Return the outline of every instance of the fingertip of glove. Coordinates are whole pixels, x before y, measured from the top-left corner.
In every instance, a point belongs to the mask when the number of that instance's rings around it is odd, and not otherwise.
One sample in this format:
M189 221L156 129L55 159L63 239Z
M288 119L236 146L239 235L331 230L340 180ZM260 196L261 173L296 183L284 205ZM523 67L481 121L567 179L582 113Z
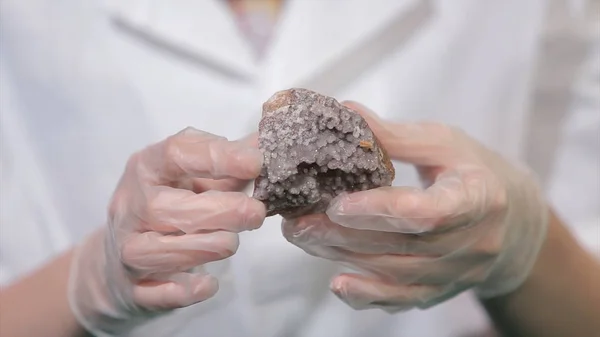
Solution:
M245 215L244 226L246 230L255 230L261 227L266 217L266 208L264 204L258 200L250 197L246 196L247 200L246 204L242 211Z
M238 149L236 155L235 159L239 165L242 170L242 174L239 178L247 179L251 179L255 178L259 175L264 161L264 157L263 153L259 149L245 146L245 147Z
M329 287L331 291L339 297L344 297L348 290L349 277L343 274L334 277L330 282L330 283Z
M326 211L327 216L328 215L338 215L344 212L349 198L349 194L345 192L344 192L335 197L330 203Z
M219 283L217 278L211 275L206 275L196 286L193 291L194 295L199 297L201 302L203 299L207 299L214 296L218 292L219 288Z

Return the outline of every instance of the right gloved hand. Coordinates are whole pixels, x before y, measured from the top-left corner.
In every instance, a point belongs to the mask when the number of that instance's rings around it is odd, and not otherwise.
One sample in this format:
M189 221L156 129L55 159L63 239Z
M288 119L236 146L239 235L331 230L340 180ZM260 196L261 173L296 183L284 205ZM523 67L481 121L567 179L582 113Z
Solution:
M232 256L238 250L238 232L259 228L265 217L264 204L239 192L248 180L258 176L262 162L262 153L245 141L232 141L198 130L188 128L131 156L110 204L107 226L89 237L76 251L70 275L69 298L72 310L79 321L86 329L98 336L126 334L129 330L153 317L177 308L185 307L212 297L218 290L217 280L202 269L203 264Z

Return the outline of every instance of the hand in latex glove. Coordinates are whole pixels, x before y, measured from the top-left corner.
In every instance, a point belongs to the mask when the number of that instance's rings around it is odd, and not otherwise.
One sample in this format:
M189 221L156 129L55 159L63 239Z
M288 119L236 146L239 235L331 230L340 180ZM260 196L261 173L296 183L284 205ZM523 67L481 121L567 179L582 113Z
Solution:
M71 306L78 319L87 329L96 334L120 335L157 314L203 301L213 296L218 290L217 280L202 269L203 264L229 257L235 253L239 242L237 233L258 228L264 220L265 212L263 204L239 192L246 182L259 174L262 161L262 152L243 141L231 142L208 133L189 128L163 141L151 146L131 157L111 201L107 226L84 242L77 252L71 273L69 291Z
M289 221L283 221L282 229L286 239L312 255L336 261L363 273L338 275L331 283L331 290L354 309L378 307L390 312L419 308L428 308L472 287L482 297L491 297L511 292L526 279L545 237L547 222L547 208L532 175L522 168L515 166L458 130L439 124L404 124L382 123L378 118L356 103L348 103L350 107L361 112L392 158L415 165L426 188L388 187L338 196L330 205L326 215L312 215Z

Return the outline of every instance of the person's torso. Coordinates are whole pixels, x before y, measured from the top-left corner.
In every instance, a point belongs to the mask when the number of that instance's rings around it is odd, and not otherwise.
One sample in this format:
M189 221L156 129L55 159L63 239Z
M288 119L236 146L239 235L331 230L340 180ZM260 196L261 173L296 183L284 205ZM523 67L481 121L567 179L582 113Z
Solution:
M390 120L403 121L428 119L449 122L509 156L519 156L538 27L542 13L542 0L489 2L475 1L346 1L343 6L333 1L287 1L272 42L261 62L255 62L226 7L216 1L178 1L162 2L143 0L105 4L53 3L46 1L14 1L2 4L3 73L19 106L15 116L25 143L11 146L14 152L26 148L35 158L35 168L28 169L45 182L43 192L27 181L23 199L31 208L50 201L56 211L52 222L42 216L28 223L31 228L48 227L74 243L103 222L108 200L130 153L189 126L234 139L256 130L262 103L275 91L295 86L306 87L338 98L359 101ZM172 336L285 336L314 337L417 336L456 337L483 329L488 322L469 293L426 311L414 311L394 316L377 311L353 311L327 291L329 280L339 269L332 263L309 256L282 238L278 217L272 217L257 231L241 234L241 247L233 258L208 266L221 282L217 297L186 310L193 317L188 325L173 327ZM3 253L2 259L22 267L13 272L21 273L63 248L47 244L46 253L26 259L25 242ZM414 169L398 164L397 184L417 184ZM38 238L28 237L29 242L44 242L43 231ZM14 175L28 181L25 170ZM15 154L16 171L23 155Z

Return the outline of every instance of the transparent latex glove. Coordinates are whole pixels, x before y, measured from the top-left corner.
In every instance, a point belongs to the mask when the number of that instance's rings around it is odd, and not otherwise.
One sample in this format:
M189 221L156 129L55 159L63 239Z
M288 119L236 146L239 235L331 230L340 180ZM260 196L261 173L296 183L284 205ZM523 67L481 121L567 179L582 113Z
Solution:
M332 280L330 288L340 298L355 309L378 308L391 312L430 307L454 296L467 289L474 289L480 297L493 297L513 291L526 279L545 237L547 222L546 204L533 177L526 169L512 164L460 131L445 125L431 123L397 124L382 121L357 103L345 103L364 116L392 158L415 166L424 185L423 189L404 187L387 187L341 195L332 201L325 215L311 215L283 222L282 231L287 240L312 255L336 261L358 272L338 275Z
M265 217L265 209L262 203L240 192L249 180L259 175L263 155L252 143L256 141L255 137L239 141L232 141L198 130L188 128L131 156L110 203L107 226L87 239L77 250L70 275L69 296L71 307L78 320L91 332L99 336L125 335L136 326L153 317L209 299L219 290L217 280L202 269L203 264L232 256L238 248L238 232L259 228Z

